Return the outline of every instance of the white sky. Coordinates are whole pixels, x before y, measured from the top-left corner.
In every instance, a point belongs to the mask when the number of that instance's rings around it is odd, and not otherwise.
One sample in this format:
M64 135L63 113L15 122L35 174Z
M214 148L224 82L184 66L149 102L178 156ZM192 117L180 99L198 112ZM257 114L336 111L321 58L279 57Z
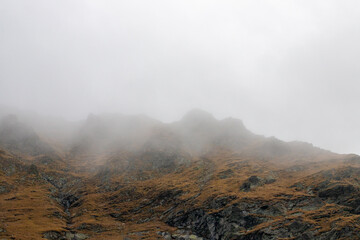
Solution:
M36 111L43 114L59 115L72 120L85 118L89 112L96 113L108 112L143 113L164 121L173 121L178 119L187 111L193 108L201 108L212 113L219 119L230 116L242 119L247 127L254 132L268 136L273 135L284 140L302 140L333 151L360 153L360 113L358 109L360 101L360 44L360 1L306 0L232 1L190 0L139 1L43 0L0 0L0 104Z

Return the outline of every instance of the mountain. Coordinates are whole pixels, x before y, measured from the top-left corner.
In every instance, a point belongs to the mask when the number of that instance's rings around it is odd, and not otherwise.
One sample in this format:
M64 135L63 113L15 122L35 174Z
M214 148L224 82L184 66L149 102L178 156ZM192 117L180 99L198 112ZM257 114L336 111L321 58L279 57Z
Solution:
M285 142L273 137L269 138L249 132L241 120L231 118L218 120L208 113L198 109L189 112L181 120L171 123L164 123L142 115L129 116L118 114L89 115L87 120L72 124L60 121L55 124L45 118L38 121L49 122L40 132L34 123L21 116L6 115L0 123L0 239L9 239L205 239L360 239L360 157L356 155L337 154L302 142ZM60 129L67 129L65 134L54 135Z

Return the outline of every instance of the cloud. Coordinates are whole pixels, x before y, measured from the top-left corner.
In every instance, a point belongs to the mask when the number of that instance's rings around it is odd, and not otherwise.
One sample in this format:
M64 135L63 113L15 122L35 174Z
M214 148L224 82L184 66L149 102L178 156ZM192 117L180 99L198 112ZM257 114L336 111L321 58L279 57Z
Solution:
M359 115L356 110L359 71L357 65L360 15L356 12L360 4L356 1L163 1L39 1L15 1L5 0L0 2L0 103L25 109L33 109L44 114L60 115L69 119L82 119L90 112L96 113L107 112L142 113L167 121L179 119L186 111L195 107L206 109L219 118L230 116L241 118L252 131L269 135L274 135L286 140L306 140L319 146L342 152L360 152L360 148L357 140Z

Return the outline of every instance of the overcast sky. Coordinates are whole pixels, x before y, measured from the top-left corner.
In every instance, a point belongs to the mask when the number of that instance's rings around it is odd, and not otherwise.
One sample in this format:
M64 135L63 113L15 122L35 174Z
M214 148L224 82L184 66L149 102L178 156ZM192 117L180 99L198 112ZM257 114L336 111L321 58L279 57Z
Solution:
M278 137L284 140L303 140L324 148L339 152L354 152L360 154L360 67L360 1L301 0L233 1L189 0L140 1L42 0L0 0L0 104L25 109L34 110L42 114L59 115L71 120L84 119L88 113L117 112L130 114L143 113L166 122L177 120L187 111L193 108L200 108L210 112L220 119L230 116L242 119L247 127L255 133Z

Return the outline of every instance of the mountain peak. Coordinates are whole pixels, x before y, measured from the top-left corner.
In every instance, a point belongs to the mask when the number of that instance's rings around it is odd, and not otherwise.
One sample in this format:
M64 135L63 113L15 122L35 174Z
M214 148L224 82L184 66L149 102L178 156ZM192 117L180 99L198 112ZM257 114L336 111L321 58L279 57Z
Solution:
M182 119L183 122L189 122L196 123L203 122L216 121L216 120L212 114L200 109L193 109L186 113Z

